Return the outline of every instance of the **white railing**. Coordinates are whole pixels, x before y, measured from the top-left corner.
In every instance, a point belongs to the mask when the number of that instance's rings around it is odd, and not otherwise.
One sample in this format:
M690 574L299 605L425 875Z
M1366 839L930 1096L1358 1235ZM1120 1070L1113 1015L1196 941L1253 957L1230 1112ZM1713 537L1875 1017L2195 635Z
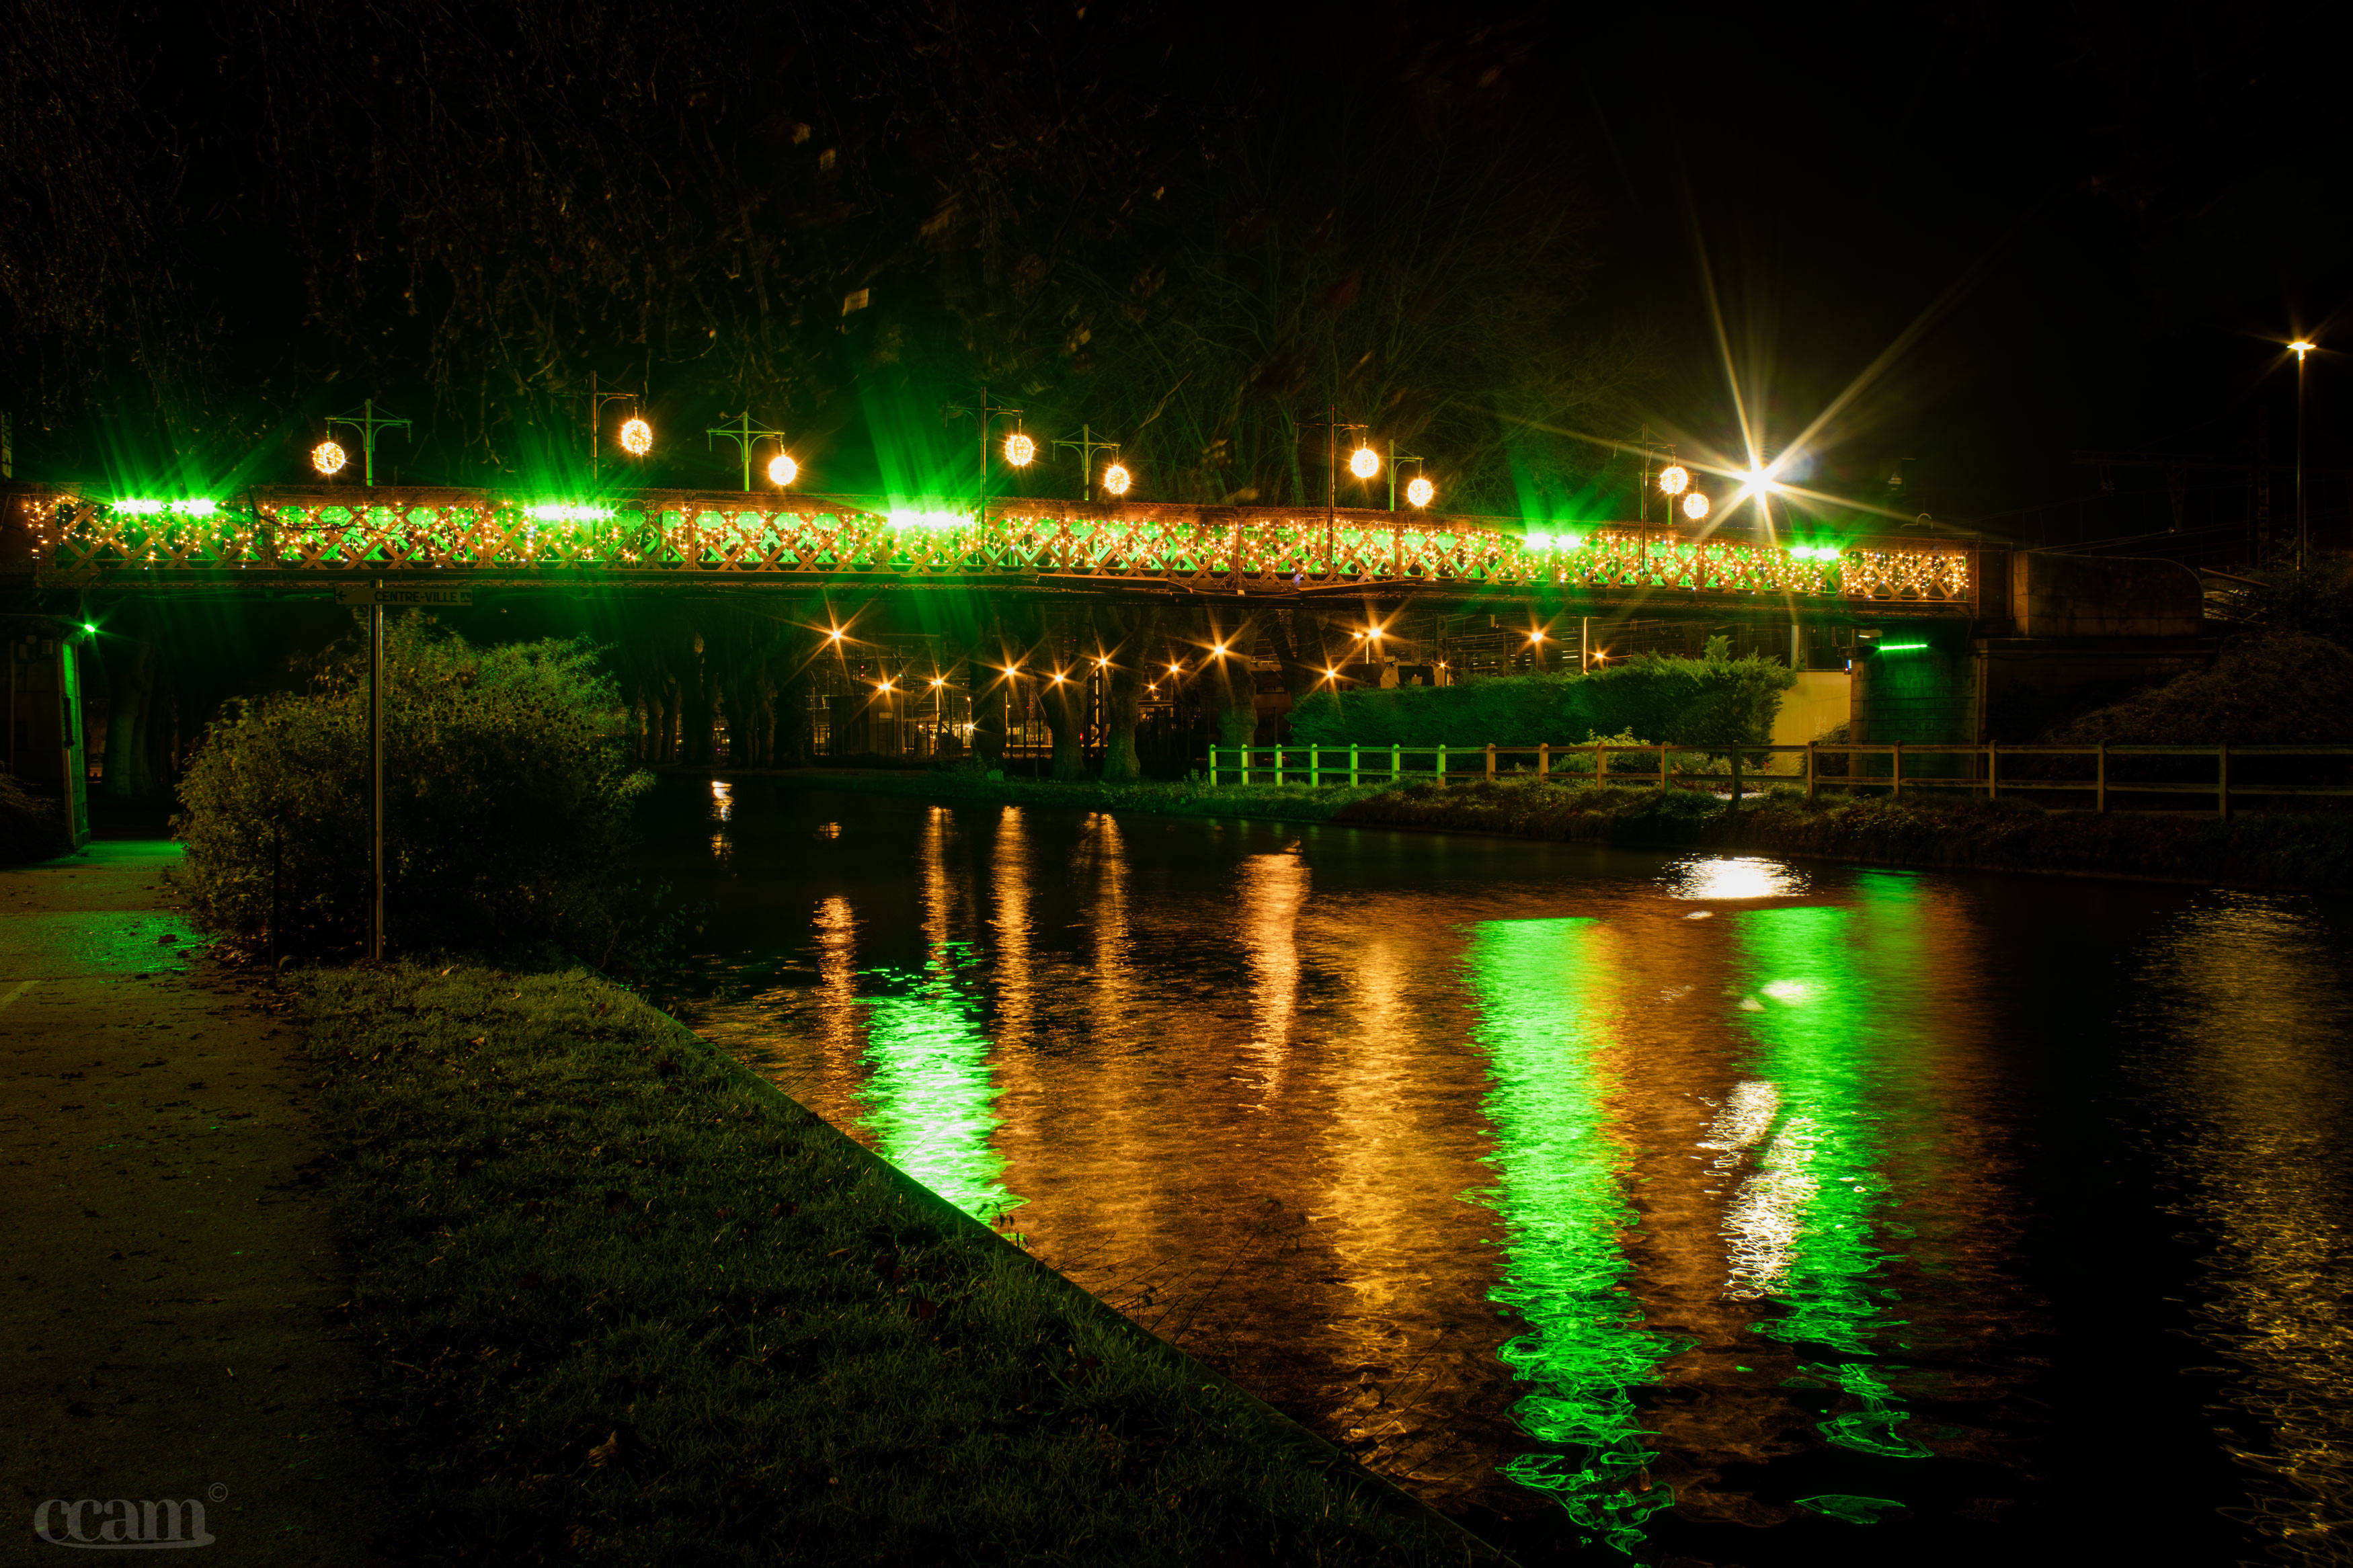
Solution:
M2353 758L2353 745L1912 744L1897 742L1715 746L1601 742L1578 745L1210 747L1208 783L1302 784L1315 787L1386 784L1481 782L1527 773L1548 777L1581 775L1602 786L1728 789L1735 801L1747 789L1801 783L1810 799L1824 788L1886 791L1894 795L1935 790L1984 791L1989 799L2054 792L2091 792L2095 812L2107 812L2111 795L2202 795L2226 819L2241 797L2353 796L2353 783L2288 782L2246 776L2247 763L2276 773L2271 763L2293 758ZM2121 776L2111 764L2123 758L2211 758L2216 765L2210 780L2189 780ZM2020 773L2019 765L2044 758L2091 759L2090 777L2050 777L2040 764ZM1708 766L1679 765L1677 759L1707 758ZM1843 763L1834 772L1822 765L1834 757Z

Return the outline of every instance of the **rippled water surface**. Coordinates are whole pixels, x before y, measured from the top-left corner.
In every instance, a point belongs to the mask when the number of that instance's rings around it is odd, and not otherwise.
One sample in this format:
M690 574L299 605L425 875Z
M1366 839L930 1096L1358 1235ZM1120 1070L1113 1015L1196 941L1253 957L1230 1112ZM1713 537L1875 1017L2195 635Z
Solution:
M1576 1560L1728 1563L2353 1562L2353 995L2342 902L2096 882L1955 877L1316 826L1178 821L670 781L648 863L706 909L701 952L674 981L681 1016L961 1206L1020 1233L1040 1258L1532 1563Z

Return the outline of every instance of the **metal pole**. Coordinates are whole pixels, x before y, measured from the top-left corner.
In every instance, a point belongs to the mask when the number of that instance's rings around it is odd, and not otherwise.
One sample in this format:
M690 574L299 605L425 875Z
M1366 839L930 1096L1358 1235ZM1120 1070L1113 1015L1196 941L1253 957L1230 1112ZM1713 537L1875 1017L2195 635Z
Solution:
M384 779L384 608L380 602L371 605L370 667L370 737L372 814L372 893L370 959L381 962L385 953L385 800ZM384 584L378 578L375 585L380 591Z
M2300 573L2308 565L2309 554L2305 479L2306 438L2306 353L2300 351L2297 354L2296 387L2297 395L2295 503L2297 550L2297 567Z
M1590 616L1580 617L1580 674L1589 673L1591 661Z

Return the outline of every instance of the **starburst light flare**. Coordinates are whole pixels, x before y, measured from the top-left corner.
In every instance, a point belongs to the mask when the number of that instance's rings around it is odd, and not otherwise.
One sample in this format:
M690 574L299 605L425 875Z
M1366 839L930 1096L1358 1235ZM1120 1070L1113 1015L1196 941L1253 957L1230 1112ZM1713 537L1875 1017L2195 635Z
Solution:
M633 416L621 426L618 435L619 443L623 449L634 457L643 457L649 453L653 443L653 432L649 423L640 416Z
M794 483L797 477L797 464L789 455L779 453L767 465L767 476L772 482L779 487L786 487Z

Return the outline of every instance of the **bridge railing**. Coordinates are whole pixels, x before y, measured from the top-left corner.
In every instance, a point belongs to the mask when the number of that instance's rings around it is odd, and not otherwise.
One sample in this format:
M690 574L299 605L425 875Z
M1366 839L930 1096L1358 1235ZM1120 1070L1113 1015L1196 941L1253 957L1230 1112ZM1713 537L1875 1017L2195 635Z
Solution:
M1959 608L1973 602L1975 558L1959 544L1871 538L1820 544L1776 544L1616 523L1556 532L1507 519L1364 511L1003 500L987 506L899 505L873 498L658 491L567 502L481 489L257 487L225 500L98 498L62 489L31 495L25 508L40 571L71 582L221 583L255 574L710 574L887 581L1006 577L1128 581L1275 591L1309 585L1468 584L1513 589L1680 591L1714 596L1771 595Z
M1509 746L1263 746L1208 748L1208 783L1307 784L1312 787L1428 783L1440 786L1529 775L1588 781L1605 787L1728 790L1731 798L1779 784L1801 785L1810 799L1826 789L1903 795L1941 791L1984 792L1986 798L2091 795L2090 808L2105 814L2114 796L2126 798L2136 810L2211 810L2228 819L2236 803L2253 799L2353 796L2353 745L1957 744L1909 744L1901 742L1694 746L1667 743ZM2182 795L2200 800L2196 805L2158 804Z

